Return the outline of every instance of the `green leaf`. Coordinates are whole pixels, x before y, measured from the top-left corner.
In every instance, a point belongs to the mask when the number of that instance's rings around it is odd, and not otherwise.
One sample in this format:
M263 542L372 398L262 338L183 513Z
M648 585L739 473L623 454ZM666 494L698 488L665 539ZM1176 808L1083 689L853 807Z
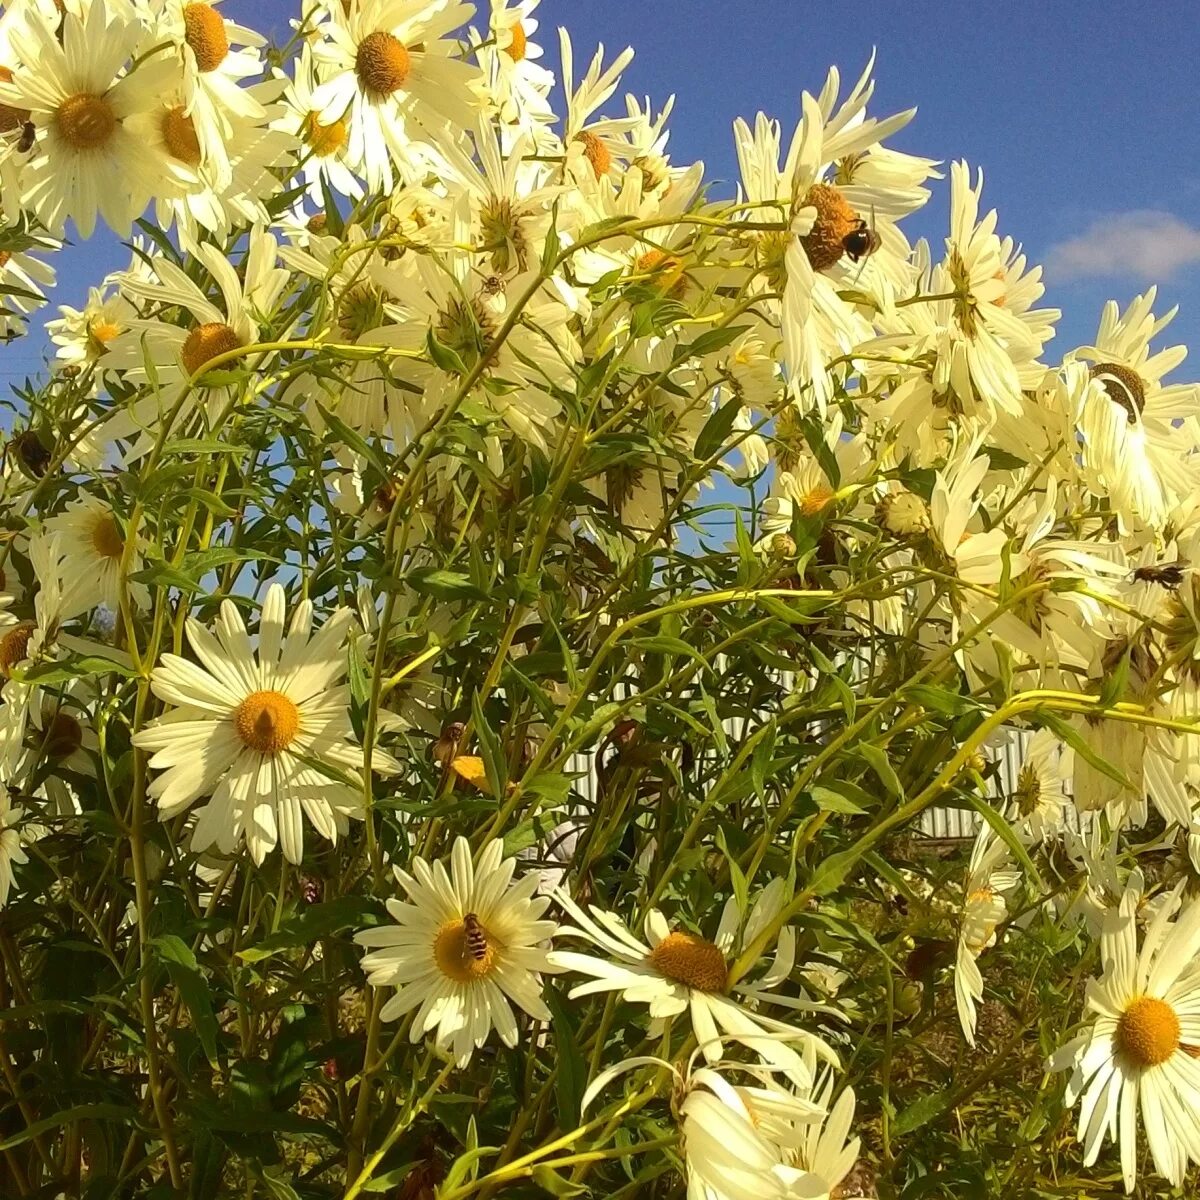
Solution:
M742 407L741 399L734 397L717 409L708 419L696 439L694 454L697 459L706 461L718 453L725 444L733 428L736 418Z
M139 1110L135 1107L110 1103L96 1103L75 1106L61 1111L49 1117L29 1125L0 1142L0 1152L9 1150L54 1129L82 1120L111 1121L143 1131L147 1128Z
M777 724L773 717L768 727L755 746L750 763L750 773L755 790L761 799L766 799L765 785L769 773L773 773L773 758L777 735Z
M950 1107L952 1096L948 1089L925 1095L902 1110L897 1117L891 1129L896 1136L908 1134L922 1127L943 1114Z
M968 802L980 815L1007 846L1039 891L1044 890L1044 885L1036 866L1007 820L971 788L965 788L964 793Z
M545 1164L538 1164L532 1169L531 1178L536 1185L551 1195L558 1197L570 1197L579 1196L587 1193L588 1189L584 1184L574 1183L558 1174L553 1168Z
M676 360L692 357L700 357L714 352L727 346L750 327L741 325L735 325L709 330L701 334L689 344L681 347L676 353Z
M866 761L890 793L901 800L904 796L903 787L884 750L869 743L862 743L856 747L856 753Z
M377 450L358 433L343 422L335 414L318 404L318 409L323 419L340 441L355 453L367 461L384 480L390 479L391 471Z
M860 859L859 853L851 848L828 856L818 866L809 883L809 889L816 896L827 895L837 890L844 881L849 871Z
M535 814L506 833L503 838L504 855L506 858L528 849L547 838L560 821L560 817L550 814Z
M419 593L432 595L440 599L448 600L465 599L480 601L488 599L486 595L463 573L440 568L420 568L409 572L403 578L403 582Z
M150 939L191 1016L193 1025L209 1063L215 1070L218 1066L218 1024L215 1016L208 984L190 947L178 935L168 934Z
M866 810L829 786L816 785L810 789L809 793L816 807L820 810L851 815L865 815Z
M426 351L433 364L440 370L447 374L461 378L469 373L465 363L458 353L438 340L431 328L426 337Z
M479 699L479 695L476 691L471 698L472 725L479 743L480 750L492 795L500 799L506 794L508 781L507 760L501 740L488 721Z
M557 1117L559 1128L570 1131L579 1125L581 1101L587 1084L587 1065L578 1044L576 1025L571 1009L557 990L548 986L543 992L547 1007L551 1010L555 1041L555 1075L557 1106Z
M748 912L748 882L735 857L728 846L725 829L722 824L718 824L716 828L715 839L717 847L725 857L730 874L731 884L735 898L742 913Z
M352 895L305 907L297 914L285 920L277 932L268 936L256 945L239 951L237 956L246 962L257 962L285 950L310 943L350 928L365 928L385 923L379 902L366 896Z

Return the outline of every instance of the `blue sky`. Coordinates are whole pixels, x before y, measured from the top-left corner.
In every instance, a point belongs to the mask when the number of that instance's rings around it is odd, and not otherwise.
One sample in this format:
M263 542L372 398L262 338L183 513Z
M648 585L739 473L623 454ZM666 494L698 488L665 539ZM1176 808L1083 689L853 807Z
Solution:
M1009 0L1002 4L902 2L816 5L798 0L748 0L740 6L714 0L542 0L540 41L557 64L556 25L569 25L580 61L602 40L610 56L630 44L638 54L625 76L626 89L660 102L673 91L677 97L670 147L675 162L704 158L712 178L730 180L735 174L730 122L762 109L790 126L797 115L801 90L817 91L831 62L852 82L874 48L878 49L875 113L918 107L917 118L892 144L942 161L962 156L985 169L985 202L1000 210L1001 230L1022 242L1033 259L1049 263L1047 301L1065 310L1052 356L1092 336L1101 304L1109 295L1124 303L1154 278L1166 302L1181 304L1172 339L1196 344L1196 360L1181 369L1200 373L1200 127L1196 112L1195 62L1200 61L1200 22L1186 3L1123 4L1102 0L1087 5ZM55 302L78 303L90 282L127 259L113 238L99 238L56 256L61 279ZM225 0L224 11L268 33L284 35L292 0ZM0 348L0 382L36 368L43 348L40 337ZM945 236L947 187L940 185L930 206L907 226L911 235Z

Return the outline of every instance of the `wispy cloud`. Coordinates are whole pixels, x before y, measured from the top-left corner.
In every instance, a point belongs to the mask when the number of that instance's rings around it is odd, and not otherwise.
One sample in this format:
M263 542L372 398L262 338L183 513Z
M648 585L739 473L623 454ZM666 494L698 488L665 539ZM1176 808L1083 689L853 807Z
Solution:
M1100 217L1077 236L1054 245L1046 256L1047 278L1053 281L1065 281L1090 277L1131 276L1149 280L1165 280L1184 267L1200 261L1200 231L1173 214L1154 210L1137 210Z

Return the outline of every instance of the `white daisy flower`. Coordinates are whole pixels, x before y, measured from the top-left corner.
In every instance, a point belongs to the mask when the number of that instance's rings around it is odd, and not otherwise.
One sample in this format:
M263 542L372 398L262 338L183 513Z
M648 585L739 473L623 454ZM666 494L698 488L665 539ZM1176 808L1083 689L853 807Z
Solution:
M983 997L983 978L976 961L979 955L995 944L997 928L1007 912L1006 895L1018 886L1021 876L1011 865L1007 846L986 822L976 837L964 889L965 895L957 947L954 977L956 1004L960 1023L968 1043L974 1045L977 1020L977 1004Z
M23 808L13 806L9 788L0 784L0 909L6 904L14 882L14 865L24 865L28 860L22 845L23 839L22 823L24 815Z
M839 1190L839 1186L854 1167L858 1159L861 1145L860 1138L849 1136L857 1102L853 1088L844 1087L833 1107L828 1106L834 1084L832 1073L825 1072L823 1079L814 1088L810 1098L818 1112L824 1113L822 1121L801 1127L801 1146L790 1157L790 1167L784 1173L789 1186L788 1196L801 1200L828 1200L834 1196L849 1195Z
M509 298L522 295L536 269L510 279L476 270L471 252L461 249L469 235L470 213L466 196L455 209L455 247L440 255L407 255L396 264L373 263L370 276L392 301L385 308L392 322L363 336L360 343L388 346L401 351L421 352L431 332L459 361L443 367L411 358L397 359L391 373L422 388L427 413L438 411L460 387L462 370L469 371L484 360L487 385L475 394L519 437L545 452L561 406L551 393L551 386L567 387L579 350L570 326L572 313L548 284L523 309L523 320L515 324L503 342L495 340L509 310Z
M471 5L439 0L350 0L326 5L327 19L318 26L313 55L320 84L312 95L323 125L344 121L349 127L349 158L372 191L391 191L394 164L405 179L413 176L421 152L415 149L414 141L472 127L481 102L479 69L459 58L459 48L447 36L465 24L475 11Z
M141 454L150 445L160 414L170 411L184 387L218 356L258 341L261 322L270 315L289 280L289 271L276 265L277 241L260 226L250 231L248 249L241 274L214 245L200 245L195 252L219 288L224 307L219 307L178 265L163 256L155 259L151 278L132 272L117 277L124 294L179 309L194 319L189 328L157 318L139 318L109 344L104 366L120 372L133 383L148 382L152 371L158 387L108 419L103 428L110 440L142 434L130 454ZM229 399L229 388L205 386L201 378L193 391L212 417ZM183 414L176 427L186 424L187 414Z
M63 367L83 367L97 363L107 352L109 344L129 327L129 322L137 317L137 309L116 290L109 290L107 285L89 289L88 299L82 310L63 305L59 307L60 318L46 322L46 329L56 347L56 360Z
M3 229L3 221L0 217L0 343L25 334L27 326L27 317L46 303L46 291L54 286L56 277L55 269L27 251L31 250L44 252L58 250L62 246L54 239L26 234L23 230L15 235ZM3 248L4 241L9 241L10 249Z
M218 190L230 184L233 175L227 145L238 126L262 122L268 115L254 88L241 86L241 81L262 76L263 62L260 50L267 42L259 33L223 16L213 3L190 0L150 0L154 14L154 40L168 39L173 45L179 60L179 105L172 105L163 130L168 142L185 147L188 161L194 149L196 163L202 159L212 172L214 185Z
M284 96L286 115L276 120L275 125L298 139L302 147L299 168L309 199L320 208L325 202L322 178L333 192L355 199L361 198L364 193L362 185L353 172L349 148L349 126L347 120L340 117L326 122L315 99L315 69L310 46L305 43L296 62Z
M825 1114L822 1108L766 1079L758 1086L736 1086L713 1068L702 1068L691 1073L686 1096L680 1108L680 1123L690 1200L785 1200L789 1197L816 1196L816 1192L798 1190L797 1184L808 1174L792 1165L807 1149L809 1138Z
M539 1022L552 1017L542 998L541 974L554 970L547 957L557 924L542 917L551 901L534 895L540 877L532 871L513 884L515 859L503 857L502 842L490 841L473 867L469 843L460 836L453 845L449 874L443 864L414 858L411 874L398 867L394 871L409 900L388 900L387 908L397 925L365 930L354 936L359 945L373 948L361 961L371 986L397 988L381 1010L382 1020L391 1021L417 1008L409 1033L413 1042L432 1032L437 1044L450 1050L460 1068L467 1064L474 1050L483 1046L494 1028L504 1046L515 1047L520 1036L513 1003Z
M516 134L529 134L539 146L545 141L556 117L547 97L554 84L554 75L537 61L543 57L543 47L533 40L539 26L538 20L532 15L541 0L491 0L489 35L493 45L477 45L476 55L484 72L489 92L498 109L499 118L504 125L513 127Z
M348 831L350 818L363 819L363 750L353 742L348 688L341 682L349 668L345 644L353 613L339 608L314 635L312 602L299 603L285 637L285 590L276 583L269 588L261 612L258 652L253 651L242 619L232 601L224 601L213 633L192 618L187 621L187 636L200 665L168 653L152 674L153 691L175 709L134 736L134 745L151 752L150 768L163 772L149 786L164 821L189 809L202 797L210 798L198 811L191 845L197 851L215 845L222 853L232 853L244 837L256 865L279 843L288 862L302 861L304 815L322 837L334 842ZM373 768L390 773L399 765L377 748L372 758Z
M161 56L152 56L126 70L144 30L138 22L110 13L110 5L95 3L83 18L68 12L60 20L34 19L12 31L12 46L20 61L11 70L11 82L0 82L0 104L29 111L38 134L34 150L26 169L24 202L52 232L59 232L71 217L84 238L94 231L97 213L117 232L126 235L150 198L169 185L158 170L154 158L129 126L130 118L155 106L159 95L173 85L176 67Z
M82 493L60 513L45 520L45 528L58 535L64 570L80 580L73 594L78 613L102 604L115 612L120 608L122 569L126 546L124 532L111 506L93 494ZM132 602L140 609L149 606L149 592L144 584L134 582L126 584ZM135 548L130 557L129 574L142 570L142 554Z
M1106 495L1126 525L1139 520L1160 528L1171 508L1195 491L1195 457L1200 440L1200 386L1188 383L1164 383L1164 377L1182 363L1188 353L1182 344L1151 353L1150 342L1171 322L1176 309L1157 319L1152 311L1157 291L1152 288L1136 298L1122 314L1113 300L1105 304L1095 345L1078 348L1068 359L1088 363L1086 386L1078 387L1077 426L1082 439L1081 462L1085 480L1099 495Z
M182 248L194 254L205 232L222 243L236 225L267 225L271 219L265 203L284 189L282 165L297 151L297 139L287 129L267 126L280 115L283 107L275 102L282 88L282 80L272 80L244 89L256 97L262 118L232 117L222 138L220 159L209 157L201 140L194 114L189 114L181 92L164 93L153 110L136 118L131 124L157 158L160 171L175 182L170 192L155 199L154 209L158 225L165 230L178 223Z
M1189 1159L1200 1163L1200 974L1195 961L1200 948L1200 903L1190 902L1173 921L1171 904L1161 906L1151 920L1138 952L1136 919L1139 891L1127 888L1117 909L1107 911L1101 935L1103 974L1087 984L1086 1008L1092 1015L1088 1029L1062 1047L1050 1060L1051 1069L1072 1071L1066 1092L1067 1105L1081 1101L1078 1133L1087 1167L1095 1163L1107 1135L1119 1142L1123 1177L1127 1193L1134 1190L1137 1172L1137 1114L1139 1109L1156 1171L1174 1185L1182 1185Z
M780 931L773 959L766 972L753 983L729 984L729 959L752 942L781 910L787 897L785 880L777 879L761 891L746 915L734 896L726 902L714 941L682 930L672 930L661 912L652 908L645 919L646 942L639 941L616 915L591 905L587 914L561 889L555 896L577 925L563 928L561 934L584 938L608 953L610 958L569 951L555 951L551 958L559 967L592 977L571 989L570 998L611 991L619 991L628 1002L646 1004L653 1019L660 1020L688 1012L701 1054L712 1064L722 1059L725 1038L737 1041L804 1086L811 1082L811 1069L790 1042L836 1063L834 1053L816 1036L754 1011L746 1005L778 1004L795 1009L817 1010L821 1005L767 991L786 980L795 964L795 931L787 925Z
M1019 819L1018 830L1032 842L1048 841L1061 833L1064 827L1066 812L1072 805L1069 784L1074 766L1074 751L1059 741L1051 731L1042 729L1033 733L1028 742L1021 766L1018 770L1012 799Z

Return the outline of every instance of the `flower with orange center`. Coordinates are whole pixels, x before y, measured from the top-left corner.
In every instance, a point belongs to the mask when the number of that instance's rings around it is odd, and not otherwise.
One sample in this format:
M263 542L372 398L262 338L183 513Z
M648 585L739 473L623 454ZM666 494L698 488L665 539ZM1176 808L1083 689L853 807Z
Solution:
M509 40L504 49L513 62L520 62L525 59L527 51L527 36L523 26L519 21L511 27Z
M655 248L639 255L634 265L638 274L647 276L650 284L661 294L675 298L681 298L687 292L687 279L684 273L684 267L681 259L660 249Z
M581 145L583 155L591 165L596 178L599 179L607 175L611 170L613 161L611 151L599 136L589 131L582 131L575 136L575 141Z
M36 629L35 623L29 621L24 621L8 627L0 638L0 674L11 677L12 671L26 660L31 639Z
M236 330L222 322L206 322L196 326L188 333L180 352L181 363L189 375L194 377L202 371L206 364L219 356L241 348L243 344Z
M398 4L385 0L367 0L347 6L329 6L327 19L321 26L322 37L310 46L314 82L310 106L324 126L341 120L347 129L346 166L366 179L369 188L391 190L396 174L406 179L424 170L413 153L417 127L472 129L483 102L479 68L461 55L456 39L473 9L454 0L444 4ZM294 89L293 103L300 99L307 85L302 82Z
M354 940L371 951L361 961L370 985L398 989L382 1008L381 1019L391 1021L417 1008L411 1031L414 1040L428 1033L464 1066L495 1029L504 1045L515 1046L519 1033L513 1003L538 1022L551 1019L541 996L541 974L552 969L547 957L556 924L542 918L550 899L533 896L540 878L534 871L513 884L515 860L504 858L500 841L490 841L473 864L468 841L460 836L452 848L449 873L441 862L430 864L418 857L410 863L411 872L395 867L396 876L408 898L386 902L395 924L359 932Z
M688 1012L699 1050L710 1063L723 1058L725 1039L740 1042L800 1086L812 1082L807 1060L794 1049L795 1042L807 1042L815 1053L835 1062L831 1051L816 1037L759 1011L771 1002L802 1009L811 1006L802 998L774 996L771 991L790 975L795 959L795 933L788 925L780 929L771 962L757 980L731 982L730 963L758 938L781 912L788 898L787 883L778 878L761 891L746 913L732 896L724 906L715 939L678 929L672 930L659 910L651 910L645 921L646 942L641 941L613 914L594 907L585 912L561 889L555 897L575 923L561 933L593 943L608 955L555 950L549 958L557 967L590 977L570 990L571 999L600 992L620 992L628 1002L646 1004L656 1023Z
M214 7L205 3L188 3L183 10L185 40L195 57L197 69L202 73L214 72L225 60L229 53L230 47L224 18Z
M1081 1101L1078 1137L1084 1145L1084 1165L1093 1165L1108 1133L1118 1142L1126 1192L1134 1190L1137 1175L1137 1124L1139 1108L1155 1170L1176 1186L1181 1185L1188 1166L1189 1148L1200 1145L1200 1059L1196 1057L1200 1041L1200 904L1193 899L1177 911L1169 896L1155 909L1138 950L1137 918L1143 896L1136 882L1123 893L1118 907L1106 910L1100 935L1102 974L1089 982L1086 994L1087 1027L1051 1057L1051 1069L1072 1071L1065 1098L1068 1105Z
M29 201L42 225L57 235L71 218L83 237L91 236L98 214L117 232L124 235L150 199L163 194L165 182L151 145L130 126L144 115L156 111L173 85L178 65L169 54L146 54L137 59L146 29L131 7L100 4L74 6L58 20L37 14L37 5L26 6L25 19L7 30L11 48L10 80L0 82L0 102L7 107L2 121L7 124L19 116L33 123L39 135L25 167Z
M359 44L356 52L355 69L361 86L368 92L380 97L388 97L400 89L408 78L411 68L411 60L407 49L394 35L385 31L376 30L367 35Z
M202 155L199 139L192 117L187 114L183 106L177 105L163 109L160 119L160 129L164 146L170 156L189 167L195 168L200 164Z
M113 509L96 495L82 493L60 513L45 520L46 528L57 534L66 572L74 582L69 615L103 605L113 611L119 610L125 597L136 608L145 608L149 602L149 594L144 584L128 581L127 574L134 574L143 567L141 549L136 547L125 565L126 539Z
M198 809L191 843L196 850L215 845L222 853L231 853L243 839L257 864L278 844L290 862L301 862L304 818L331 842L347 832L350 818L362 818L363 752L353 741L348 691L343 681L347 666L346 638L352 617L349 609L340 609L314 634L312 602L299 603L286 633L284 589L276 584L269 588L262 609L257 654L253 651L241 616L230 600L223 603L214 632L189 619L186 635L198 662L167 654L150 679L155 695L173 707L165 717L135 733L134 745L151 753L149 767L158 773L150 788L164 820L187 810L205 796L209 801ZM399 765L378 746L371 757L374 768L391 774Z
M86 152L103 149L111 142L117 127L117 118L112 104L105 97L86 93L77 93L65 98L54 112L53 127L58 136L73 149Z
M304 139L314 155L320 158L326 158L337 154L347 143L347 126L344 120L339 119L323 125L317 112L310 112L304 122L303 133Z

